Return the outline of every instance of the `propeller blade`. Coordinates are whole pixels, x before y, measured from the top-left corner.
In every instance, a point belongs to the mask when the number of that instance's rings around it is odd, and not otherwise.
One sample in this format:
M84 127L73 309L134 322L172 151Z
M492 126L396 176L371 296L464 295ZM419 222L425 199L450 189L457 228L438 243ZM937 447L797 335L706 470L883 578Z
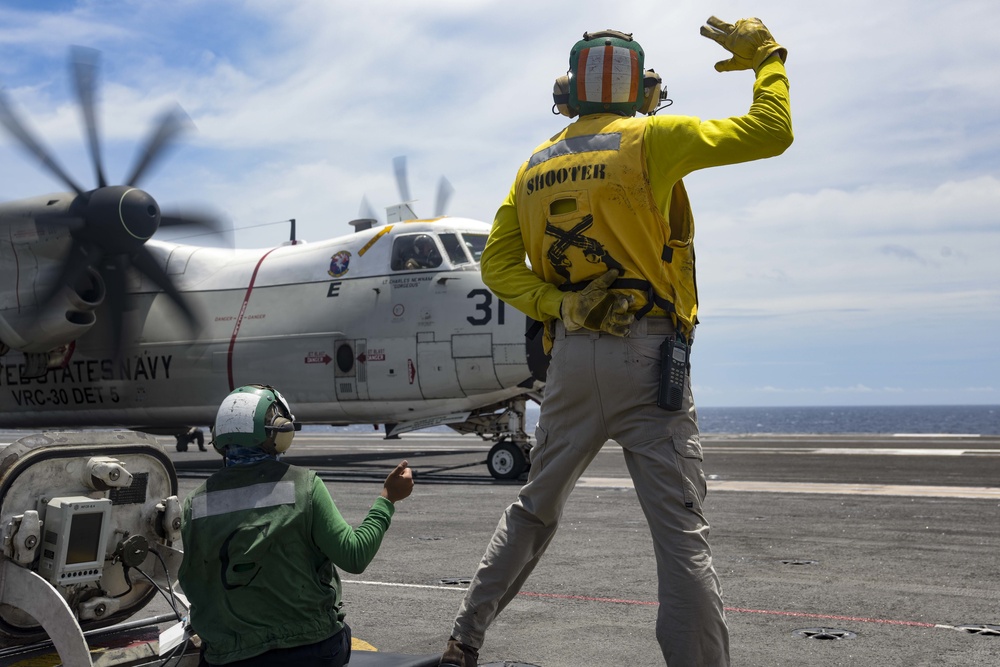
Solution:
M112 347L116 367L122 358L123 344L125 337L125 312L128 307L126 289L126 272L129 262L128 255L121 254L108 257L102 263L99 271L104 281L107 292L105 301L108 305L111 319Z
M132 257L132 265L142 273L152 280L156 285L162 289L181 311L192 331L196 332L199 328L199 322L197 317L191 309L182 295L177 289L173 282L156 260L144 246Z
M189 231L192 233L181 236L173 236L171 240L177 240L195 237L213 236L220 240L222 247L235 248L234 229L231 219L206 209L192 211L171 210L167 212L161 212L160 223L160 229L169 228L182 233Z
M363 196L359 209L359 219L380 220L375 210L366 196Z
M174 140L178 136L185 131L193 128L193 122L183 109L178 105L162 114L156 128L150 136L145 146L139 155L129 177L125 183L129 185L135 186L150 167L164 155L164 151Z
M99 57L99 52L94 49L77 46L72 49L73 56L72 60L73 78L89 142L90 151L99 187L105 187L107 182L103 171L95 110L96 85Z
M406 156L398 156L393 159L394 168L396 180L402 203L407 203L412 201L408 185L407 170L407 160Z
M22 121L18 118L4 92L0 89L0 122L4 125L14 138L18 140L24 149L60 180L79 195L86 193L58 164L50 154L31 133Z
M104 252L99 246L91 243L83 243L74 238L69 252L62 264L55 280L39 301L38 314L42 313L64 287L72 287L81 279L88 267L97 264L102 259Z
M451 197L454 192L454 188L446 178L442 177L440 181L436 200L435 213L435 217L441 217L445 215L448 203Z

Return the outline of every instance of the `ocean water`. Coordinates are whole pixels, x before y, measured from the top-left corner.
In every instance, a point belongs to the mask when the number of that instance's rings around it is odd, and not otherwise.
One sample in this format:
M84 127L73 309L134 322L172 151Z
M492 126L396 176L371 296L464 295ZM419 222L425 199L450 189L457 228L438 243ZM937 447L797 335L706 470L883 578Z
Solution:
M736 408L698 407L699 423L702 432L742 434L765 433L840 434L847 433L886 434L963 434L1000 435L1000 406L977 405L973 406L900 406Z
M737 434L848 434L853 433L876 434L961 434L1000 435L1000 406L974 405L970 406L908 406L806 407L698 407L699 428L704 433ZM526 431L532 434L539 415L539 406L529 402L526 409ZM355 425L347 427L333 427L311 426L306 429L362 432L372 432L372 425ZM420 432L453 432L447 426L424 429Z
M746 434L765 433L796 434L837 434L854 433L877 434L963 434L1000 435L1000 406L975 405L971 406L893 406L819 407L698 407L699 430L704 433ZM530 403L527 410L528 431L532 432L538 417L538 407Z

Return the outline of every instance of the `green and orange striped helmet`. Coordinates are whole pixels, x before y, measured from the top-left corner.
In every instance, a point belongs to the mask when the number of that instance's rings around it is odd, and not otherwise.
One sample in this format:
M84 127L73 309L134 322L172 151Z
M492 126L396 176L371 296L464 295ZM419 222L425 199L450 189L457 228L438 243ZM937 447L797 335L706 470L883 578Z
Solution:
M626 116L633 116L643 105L644 53L642 47L628 34L611 29L593 33L586 32L571 50L569 61L569 107L581 115L597 113L616 113Z

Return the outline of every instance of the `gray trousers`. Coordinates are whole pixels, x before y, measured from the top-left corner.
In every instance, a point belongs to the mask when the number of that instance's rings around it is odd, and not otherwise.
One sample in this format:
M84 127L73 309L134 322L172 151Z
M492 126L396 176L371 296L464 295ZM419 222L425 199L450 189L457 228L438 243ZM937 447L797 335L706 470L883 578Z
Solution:
M531 460L529 476L516 501L503 514L456 616L453 636L472 647L481 647L489 625L519 591L553 538L565 504L576 483L606 441L610 439L620 444L653 540L657 566L659 606L656 633L666 663L673 667L713 667L729 665L729 642L719 582L708 542L709 526L702 509L706 488L696 413L688 383L681 412L667 412L656 405L659 377L660 345L670 329L668 320L643 319L633 324L631 336L624 338L588 331L568 333L558 323ZM608 554L610 568L615 554Z

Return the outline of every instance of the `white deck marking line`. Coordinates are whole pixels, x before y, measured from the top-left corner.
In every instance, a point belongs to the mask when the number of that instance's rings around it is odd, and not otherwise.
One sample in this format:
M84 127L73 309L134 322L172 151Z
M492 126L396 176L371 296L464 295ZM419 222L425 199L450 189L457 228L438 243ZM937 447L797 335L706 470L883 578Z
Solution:
M1000 449L968 449L912 448L805 447L752 447L703 444L703 448L707 454L761 454L800 455L825 455L829 456L850 455L910 456L1000 456Z
M904 496L985 499L1000 499L1000 488L990 487L934 486L910 485L893 485L850 483L811 483L752 481L731 481L711 480L707 482L709 491L728 491L815 494L835 494L889 496ZM630 478L609 478L583 477L576 486L586 488L635 488Z
M938 434L920 433L896 433L891 436L897 438L976 438L981 437L981 434L973 434L975 433L965 434L939 433Z
M969 450L931 449L909 448L870 448L864 449L842 448L817 448L812 451L813 454L837 455L882 455L905 456L962 456L973 452ZM992 450L999 455L1000 451ZM983 453L991 451L985 449Z
M408 588L442 590L456 591L463 592L467 591L469 587L457 586L444 586L426 585L386 582L341 579L341 583L347 583L378 586Z

